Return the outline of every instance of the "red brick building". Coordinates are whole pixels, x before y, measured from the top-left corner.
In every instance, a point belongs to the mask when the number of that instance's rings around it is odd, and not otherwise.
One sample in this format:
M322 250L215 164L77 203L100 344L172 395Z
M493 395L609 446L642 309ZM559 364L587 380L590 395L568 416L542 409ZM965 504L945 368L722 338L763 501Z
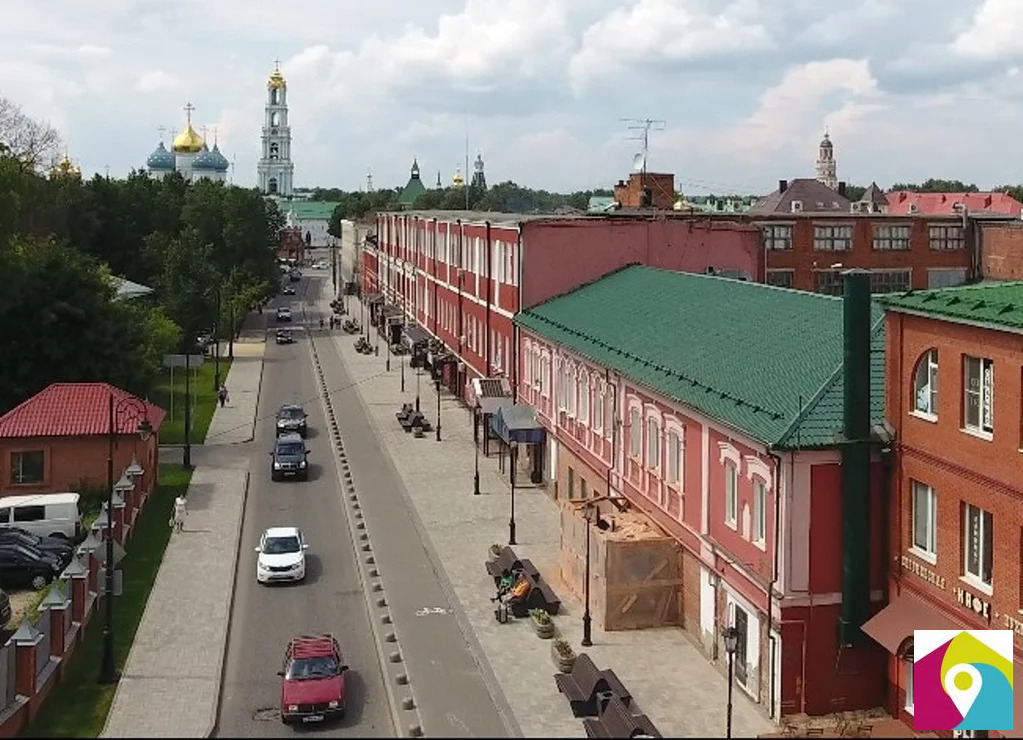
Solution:
M1002 192L921 193L903 190L890 192L886 194L889 213L897 215L956 215L960 216L973 213L994 214L1019 218L1023 213L1023 205L1009 194Z
M872 292L879 293L960 285L979 276L979 232L975 220L959 215L894 215L875 196L879 191L873 186L861 201L853 202L844 197L844 182L834 191L815 180L799 179L791 182L779 181L779 188L752 208L748 217L762 227L767 260L767 280L770 285L838 295L841 291L841 272L852 267L871 271Z
M979 225L980 231L980 270L983 278L998 280L1023 280L1023 221L981 221Z
M165 417L162 409L106 383L54 383L0 417L0 495L43 494L105 488L107 481L107 458L109 446L109 400L113 395L115 406L114 470L116 476L135 460L144 468L141 490L149 493L155 484L159 455L158 431ZM152 434L145 442L137 432L142 417L152 426Z
M677 197L674 185L674 175L665 173L635 172L630 174L628 181L619 181L614 188L614 198L621 208L649 208L665 210L670 210L674 207Z
M1023 586L1021 566L1023 555L1023 480L1021 380L1023 376L1023 283L1005 283L887 296L879 300L887 306L887 372L886 415L898 442L891 489L889 603L864 629L888 651L889 711L911 724L913 708L912 662L914 629L1013 629L1017 677L1023 675ZM1023 691L1015 691L1015 729L1008 736L1023 737Z
M721 630L732 625L739 631L736 685L773 717L802 713L815 715L882 704L885 655L857 630L882 601L885 582L882 440L871 431L883 422L883 326L881 310L871 307L866 279L850 305L856 328L843 339L845 303L840 299L720 278L630 266L520 313L520 401L533 407L548 436L543 469L562 508L562 579L579 593L585 580L577 547L579 524L572 512L583 502L594 502L613 529L622 509L640 512L675 548L669 553L652 533L630 567L606 565L626 560L629 543L617 543L604 526L597 534L598 574L590 583L597 616L606 629L623 629L604 622L635 614L626 627L677 625L686 631L709 659L725 662ZM842 402L847 391L856 399L857 419L845 419Z
M530 307L629 263L640 263L672 270L721 273L751 280L763 280L763 258L759 228L730 221L656 213L630 213L611 216L567 217L489 213L427 211L378 214L375 245L369 240L362 251L362 288L379 326L386 326L390 342L399 342L406 321L443 343L458 362L458 372L448 385L460 394L469 378L505 377L515 386L517 345L512 317L521 309Z
M304 262L307 251L303 230L298 227L285 227L280 230L280 244L278 248L277 255L278 259L294 260L297 264Z

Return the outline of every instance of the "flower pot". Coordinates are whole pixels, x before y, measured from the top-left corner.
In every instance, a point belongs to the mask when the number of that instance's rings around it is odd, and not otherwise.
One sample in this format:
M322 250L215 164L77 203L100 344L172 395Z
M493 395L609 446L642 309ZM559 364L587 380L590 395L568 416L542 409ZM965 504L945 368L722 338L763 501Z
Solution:
M551 652L552 659L559 672L564 673L570 673L574 667L574 663L577 657L574 653L569 656L563 656L552 643Z
M543 623L539 622L535 617L531 617L534 629L538 637L542 639L552 639L555 633L555 626L553 620Z

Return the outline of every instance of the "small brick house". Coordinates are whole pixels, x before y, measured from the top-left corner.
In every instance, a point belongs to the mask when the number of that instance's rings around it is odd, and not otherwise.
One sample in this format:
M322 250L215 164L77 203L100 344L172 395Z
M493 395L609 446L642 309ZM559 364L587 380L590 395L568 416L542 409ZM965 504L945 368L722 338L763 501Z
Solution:
M914 629L1006 629L1014 632L1015 676L1023 676L1023 520L1019 509L1023 494L1023 388L1023 281L889 295L878 300L887 306L887 371L886 416L897 440L889 519L889 605L863 628L889 653L887 676L889 712L912 726L914 707L913 671ZM1014 730L1002 735L1023 738L1023 692L1016 688Z
M0 495L41 494L106 488L109 444L111 399L114 407L114 446L113 457L115 476L135 459L143 466L142 491L152 491L158 464L158 432L166 413L160 408L107 383L54 383L0 417ZM143 417L152 426L152 434L144 442L137 431Z

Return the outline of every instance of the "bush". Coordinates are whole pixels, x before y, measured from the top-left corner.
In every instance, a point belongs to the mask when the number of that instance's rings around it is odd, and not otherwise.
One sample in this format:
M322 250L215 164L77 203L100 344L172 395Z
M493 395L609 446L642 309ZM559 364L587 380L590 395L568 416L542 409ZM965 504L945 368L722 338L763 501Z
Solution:
M555 639L552 644L553 648L558 655L564 658L569 658L575 655L574 651L570 644L565 639Z
M546 610L540 609L534 609L529 612L531 616L538 624L544 625L552 623L550 615Z

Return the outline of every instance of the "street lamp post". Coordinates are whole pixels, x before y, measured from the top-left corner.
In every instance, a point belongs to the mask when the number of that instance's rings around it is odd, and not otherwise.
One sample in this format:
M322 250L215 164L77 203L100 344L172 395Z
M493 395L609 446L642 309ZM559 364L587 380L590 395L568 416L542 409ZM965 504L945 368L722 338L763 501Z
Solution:
M739 633L737 627L731 626L725 629L723 633L724 644L728 659L727 713L726 718L726 738L732 738L732 703L733 683L734 661L738 643Z
M478 427L480 418L481 408L479 401L477 399L474 409L474 432L475 464L473 494L480 495L479 455L480 439L479 441Z
M584 509L584 516L586 523L585 546L585 570L584 593L583 635L581 645L585 647L592 646L591 633L590 590L591 567L590 552L590 540L591 512L594 504L587 502Z
M404 355L402 355L400 360L401 366L401 392L405 393L406 389L405 384L405 376L404 369L405 365L404 360Z
M187 468L191 468L191 454L190 438L191 416L191 402L190 379L189 375L190 369L190 352L186 349L185 358L185 396L184 419L184 432L183 465Z
M511 447L510 460L510 483L511 487L510 508L509 533L509 545L517 545L515 535L516 530L515 515L515 481L517 450L517 445L513 444Z
M220 340L221 318L221 290L218 285L216 296L216 318L214 326L215 360L214 391L218 390L220 386Z
M105 616L102 638L102 657L100 683L113 684L117 681L114 654L113 610L114 588L114 542L113 519L114 467L113 459L116 434L115 415L117 411L131 411L134 418L139 419L137 431L142 441L147 441L153 429L147 417L147 409L145 403L129 395L115 401L112 390L108 397L108 445L107 468L107 517L104 608Z
M233 353L233 343L235 331L235 324L234 303L233 300L229 302L229 313L230 329L229 338L228 357L233 361L234 358Z
M413 356L416 368L416 389L415 410L418 415L420 412L420 387L421 367L423 359L421 356Z
M437 411L436 434L436 441L441 441L441 382L439 378L435 381L437 397Z

